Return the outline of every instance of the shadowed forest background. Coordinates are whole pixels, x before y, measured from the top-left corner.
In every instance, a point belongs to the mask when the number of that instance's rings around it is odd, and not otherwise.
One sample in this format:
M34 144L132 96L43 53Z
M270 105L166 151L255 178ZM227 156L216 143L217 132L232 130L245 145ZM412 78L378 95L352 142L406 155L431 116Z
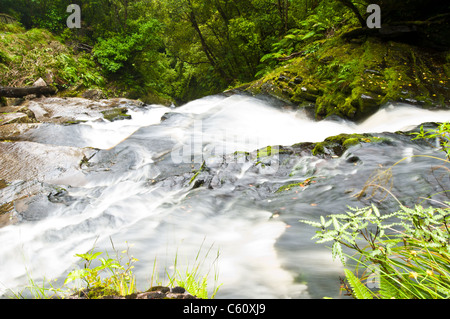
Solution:
M416 45L443 50L449 48L448 21L449 6L447 1L433 1L432 6L429 1L413 0L408 1L294 0L170 0L166 1L144 0L96 0L86 1L64 0L1 0L0 12L13 16L27 29L36 28L46 29L56 35L68 46L86 55L71 68L63 60L60 64L67 68L63 78L56 82L60 87L74 85L84 67L90 70L82 82L86 85L105 85L114 92L125 93L132 98L141 98L147 101L164 102L174 101L179 104L257 79L302 52L312 52L322 45L322 40L342 35L364 26L367 16L366 9L369 3L379 4L382 9L382 24L414 26L420 28L420 36L400 33L396 40L411 42ZM81 5L82 29L70 29L66 27L67 6L73 3ZM7 75L1 84L8 86ZM98 68L91 68L93 62Z

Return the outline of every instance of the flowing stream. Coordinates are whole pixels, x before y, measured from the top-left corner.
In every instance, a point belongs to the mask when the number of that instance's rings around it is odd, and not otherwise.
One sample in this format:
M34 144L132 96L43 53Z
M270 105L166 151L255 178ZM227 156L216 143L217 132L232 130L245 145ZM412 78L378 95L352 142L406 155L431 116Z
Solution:
M266 101L240 95L208 97L174 108L150 105L130 110L131 120L108 122L89 121L74 125L42 125L31 137L33 142L80 148L90 147L99 149L78 172L69 178L40 181L50 188L61 190L38 200L17 214L18 223L0 228L0 295L27 285L27 274L36 279L64 278L69 271L81 266L74 254L87 252L95 243L97 251L112 251L111 238L118 252L130 246L130 253L139 260L135 265L138 288L144 290L154 281L154 264L164 285L164 271L172 272L175 259L181 272L195 264L198 252L202 263L200 273L209 275L209 287L213 290L216 273L221 286L216 298L340 298L339 279L343 274L341 262L332 260L329 248L311 241L316 230L297 221L302 218L318 220L321 215L344 212L348 206L362 207L371 203L367 200L359 200L352 195L361 190L370 175L381 166L386 168L407 156L423 154L443 157L441 153L425 143L411 141L411 137L393 132L409 130L424 122L450 121L450 111L429 111L406 105L389 105L362 123L356 124L344 121L312 121L305 113L281 108ZM428 158L414 157L397 166L394 171L392 193L410 206L448 186L433 167L441 164ZM326 158L279 152L256 161L256 150L268 146L289 146L302 142L317 142L342 133L373 133L383 138L383 143L364 143L351 148L340 157ZM305 187L297 187L277 192L282 186L300 182L314 175L316 181ZM380 204L381 209L396 209L395 201L388 199ZM14 191L14 185L10 185L3 193ZM434 199L447 200L442 194Z

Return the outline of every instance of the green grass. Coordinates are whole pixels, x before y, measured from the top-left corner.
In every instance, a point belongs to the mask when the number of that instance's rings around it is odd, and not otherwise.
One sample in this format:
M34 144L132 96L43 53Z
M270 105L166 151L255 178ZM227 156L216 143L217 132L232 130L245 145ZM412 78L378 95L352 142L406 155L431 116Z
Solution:
M189 293L202 299L214 299L221 285L217 285L219 276L217 266L217 262L219 258L219 251L217 252L216 257L207 273L203 275L199 272L210 254L212 249L212 244L202 258L201 253L204 242L201 246L199 249L192 265L187 264L186 268L181 270L178 267L178 253L175 258L174 263L174 268L171 274L167 269L166 274L169 281L169 286L179 286L185 288ZM212 270L214 270L214 286L211 294L209 297L208 282L208 278Z
M2 73L0 80L0 85L6 86L19 87L30 85L40 78L44 79L48 85L53 85L62 90L66 88L83 86L87 88L92 87L99 87L104 86L105 82L100 69L89 54L84 53L76 54L70 48L66 46L56 37L46 30L42 29L36 29L26 30L19 25L13 24L4 25L0 24L0 31L4 31L0 39L0 69Z
M57 280L49 280L45 278L39 282L34 279L32 273L27 270L28 285L20 291L9 290L10 297L18 299L63 299L75 294L82 295L90 299L97 299L107 296L116 296L125 297L139 292L137 288L136 278L133 272L134 264L139 260L130 254L130 247L120 252L116 250L111 239L114 254L112 256L107 252L96 251L95 246L85 253L74 255L84 263L82 268L75 269L68 274L64 281L64 286L55 287ZM218 279L217 263L219 256L218 251L210 270L203 276L201 272L202 268L211 251L212 245L202 257L203 242L192 265L182 270L178 265L178 251L175 257L173 272L165 270L166 278L160 280L156 275L157 262L155 257L151 282L151 287L163 285L163 281L167 281L169 287L179 286L185 288L187 292L202 299L211 299L215 297L221 285L217 285ZM214 285L211 296L208 288L209 274L214 269Z

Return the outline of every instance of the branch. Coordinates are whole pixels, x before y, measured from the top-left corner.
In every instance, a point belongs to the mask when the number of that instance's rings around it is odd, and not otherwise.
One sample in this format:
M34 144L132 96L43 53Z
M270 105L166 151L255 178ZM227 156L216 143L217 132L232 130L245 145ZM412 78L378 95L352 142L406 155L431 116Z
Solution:
M34 94L38 96L47 95L52 95L56 93L56 89L52 87L48 86L36 86L34 87L19 88L13 87L0 87L0 97L11 97L16 98L25 97L23 96Z

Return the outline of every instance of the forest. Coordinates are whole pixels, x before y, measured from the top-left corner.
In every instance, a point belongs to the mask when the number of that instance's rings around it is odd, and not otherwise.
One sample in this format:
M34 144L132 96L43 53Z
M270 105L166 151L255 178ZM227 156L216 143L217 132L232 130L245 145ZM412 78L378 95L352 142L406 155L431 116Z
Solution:
M312 50L308 45L317 41L357 30L366 29L367 8L369 4L378 4L381 8L382 25L412 25L423 28L422 36L409 39L419 45L449 49L448 23L448 1L434 1L431 7L427 1L411 0L406 1L374 0L353 1L349 0L187 0L91 0L87 1L63 0L3 0L0 4L0 11L17 19L26 29L42 28L50 31L71 46L88 52L101 69L108 82L113 82L140 97L152 93L175 101L179 104L257 79L305 49ZM66 8L71 4L78 4L81 9L81 28L68 28L66 22L69 15Z

